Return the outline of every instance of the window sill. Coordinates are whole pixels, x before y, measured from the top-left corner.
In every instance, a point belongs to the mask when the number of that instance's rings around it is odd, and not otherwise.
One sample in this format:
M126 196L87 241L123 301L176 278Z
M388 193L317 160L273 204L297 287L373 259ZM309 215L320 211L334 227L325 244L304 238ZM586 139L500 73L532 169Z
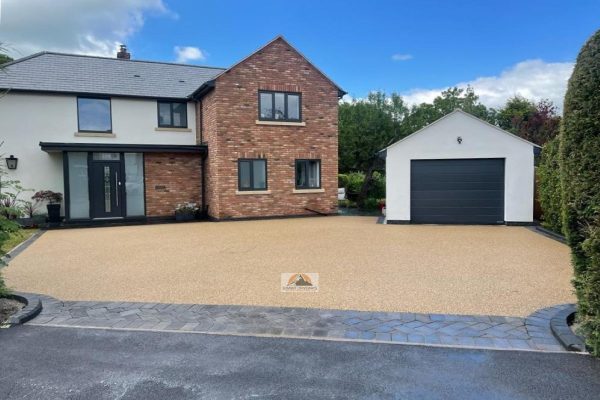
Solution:
M164 127L156 127L155 130L156 131L176 132L192 132L192 129L188 128Z
M79 137L98 137L115 138L117 134L112 133L92 132L75 132L74 136Z
M293 189L293 193L296 194L304 194L319 193L323 193L325 192L324 188L319 188L321 189Z
M256 120L256 124L258 125L262 125L283 126L297 126L301 127L306 126L306 122L297 122L277 121L268 121Z
M269 190L261 190L249 191L251 190L245 191L238 191L240 190L236 191L236 195L270 195L272 192Z

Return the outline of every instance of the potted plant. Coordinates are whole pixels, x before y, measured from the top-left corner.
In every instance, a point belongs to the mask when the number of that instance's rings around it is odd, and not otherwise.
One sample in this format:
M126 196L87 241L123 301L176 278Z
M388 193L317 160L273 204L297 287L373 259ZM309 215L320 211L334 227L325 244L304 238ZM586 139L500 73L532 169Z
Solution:
M195 219L196 216L199 210L198 204L191 202L187 202L183 203L177 205L175 209L175 219L178 221L187 221Z
M49 223L57 223L61 222L60 211L62 199L63 197L61 193L48 190L43 190L35 193L32 199L38 202L47 202L48 218Z

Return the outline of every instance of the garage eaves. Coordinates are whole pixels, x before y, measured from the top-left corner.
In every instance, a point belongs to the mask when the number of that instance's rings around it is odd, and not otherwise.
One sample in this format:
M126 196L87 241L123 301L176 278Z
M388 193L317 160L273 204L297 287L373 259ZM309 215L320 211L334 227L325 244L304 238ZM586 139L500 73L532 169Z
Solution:
M413 133L403 138L381 150L378 152L381 158L385 158L387 150L395 146L408 140L412 137L429 128L434 125L439 123L444 120L458 113L466 116L487 125L492 128L496 130L512 137L513 138L533 146L534 152L537 154L541 151L541 146L526 140L514 134L500 128L490 123L471 114L460 109L456 109L448 114L442 117Z

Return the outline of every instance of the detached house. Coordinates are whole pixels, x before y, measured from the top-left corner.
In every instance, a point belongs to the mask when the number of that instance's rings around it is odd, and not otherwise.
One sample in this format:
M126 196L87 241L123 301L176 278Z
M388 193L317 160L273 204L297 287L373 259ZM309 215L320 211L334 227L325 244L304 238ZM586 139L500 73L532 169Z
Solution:
M195 202L201 205L210 218L222 219L335 213L337 205L338 136L338 100L345 92L281 37L277 38L229 69L133 60L124 48L113 58L107 58L43 52L6 64L0 75L0 87L7 92L0 99L0 133L3 158L13 154L18 160L17 168L9 170L9 178L21 180L23 186L35 190L48 189L64 193L64 217L70 222L106 219L138 219L171 218L178 203Z

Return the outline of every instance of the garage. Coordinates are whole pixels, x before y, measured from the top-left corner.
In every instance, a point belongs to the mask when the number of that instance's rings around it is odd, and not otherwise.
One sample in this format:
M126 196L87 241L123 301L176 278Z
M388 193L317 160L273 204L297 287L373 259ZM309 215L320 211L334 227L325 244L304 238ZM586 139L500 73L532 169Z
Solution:
M415 223L494 224L504 222L504 159L450 159L448 160L411 160L411 221Z
M533 223L534 183L534 155L540 151L540 147L461 110L456 110L382 150L381 155L386 159L386 224L513 224L524 225Z

